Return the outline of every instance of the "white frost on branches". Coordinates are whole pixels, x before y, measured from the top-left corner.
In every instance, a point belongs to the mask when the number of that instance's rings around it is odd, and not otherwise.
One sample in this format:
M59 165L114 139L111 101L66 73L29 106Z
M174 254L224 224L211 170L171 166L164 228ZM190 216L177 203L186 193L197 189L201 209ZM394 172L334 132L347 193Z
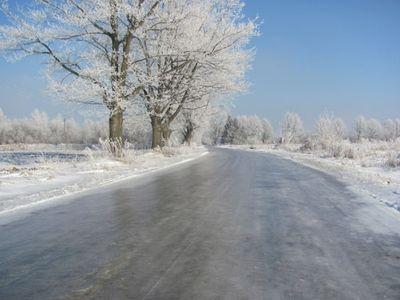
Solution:
M303 137L304 133L303 123L300 117L297 113L289 112L285 114L285 115L282 126L282 143L287 144L295 143L299 143Z
M158 138L155 144L160 145L160 138L168 138L170 134L170 125L183 110L204 111L210 102L245 90L247 86L245 75L253 56L253 50L248 47L249 39L258 34L257 25L242 15L243 4L242 0L61 0L57 1L37 0L34 5L16 11L3 4L2 8L10 23L0 26L0 50L6 51L15 59L33 55L42 56L47 64L47 75L51 90L67 101L106 107L110 114L110 135L121 138L123 115L128 108L132 110L145 108L153 128L153 141Z

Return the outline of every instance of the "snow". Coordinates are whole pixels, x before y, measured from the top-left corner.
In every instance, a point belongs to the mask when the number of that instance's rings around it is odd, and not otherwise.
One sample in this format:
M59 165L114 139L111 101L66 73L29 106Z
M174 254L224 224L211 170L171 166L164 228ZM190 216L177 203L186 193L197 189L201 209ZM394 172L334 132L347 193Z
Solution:
M325 151L319 150L312 150L304 152L300 150L301 145L243 145L227 146L225 147L252 151L267 152L328 173L338 178L349 185L353 190L363 194L369 196L383 204L400 211L400 166L394 167L387 166L387 160L389 155L394 152L400 153L400 143L370 142L359 144L355 144L357 156L352 159L341 157L336 158L327 155Z
M148 150L144 151L134 150L126 151L124 159L116 160L100 150L83 150L59 149L55 152L53 147L49 145L47 152L43 146L31 147L29 151L0 151L0 216L14 214L25 209L33 209L40 206L39 204L47 203L66 195L71 195L104 185L135 177L190 161L208 153L204 147L191 147L167 148L163 150ZM41 149L41 151L31 149Z

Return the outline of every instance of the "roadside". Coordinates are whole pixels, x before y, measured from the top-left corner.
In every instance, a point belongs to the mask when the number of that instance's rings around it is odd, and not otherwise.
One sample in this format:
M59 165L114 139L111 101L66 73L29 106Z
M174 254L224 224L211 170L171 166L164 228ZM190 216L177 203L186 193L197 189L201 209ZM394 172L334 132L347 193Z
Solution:
M354 189L375 199L381 203L400 211L400 167L396 167L392 168L385 165L383 161L387 155L386 151L382 150L378 150L370 151L361 158L354 159L344 158L326 157L323 152L313 151L300 151L300 145L240 145L221 146L224 147L252 151L267 152L296 162L331 174L348 184Z
M103 150L75 150L70 147L58 148L41 146L17 151L0 151L0 215L15 212L21 209L28 208L60 197L65 195L69 195L130 178L136 177L151 172L163 169L195 159L207 153L207 149L203 147L189 147L167 148L163 150L126 150L123 158L118 160L114 159Z

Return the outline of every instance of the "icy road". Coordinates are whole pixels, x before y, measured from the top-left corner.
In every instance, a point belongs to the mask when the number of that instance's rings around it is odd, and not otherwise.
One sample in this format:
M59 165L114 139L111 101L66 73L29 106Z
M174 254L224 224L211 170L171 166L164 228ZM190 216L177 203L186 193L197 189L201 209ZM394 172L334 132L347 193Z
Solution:
M36 212L28 217L0 226L0 299L281 299L400 299L400 218L399 213L358 195L336 179L323 173L271 155L233 150L215 149L208 155L190 163L81 195L72 201Z

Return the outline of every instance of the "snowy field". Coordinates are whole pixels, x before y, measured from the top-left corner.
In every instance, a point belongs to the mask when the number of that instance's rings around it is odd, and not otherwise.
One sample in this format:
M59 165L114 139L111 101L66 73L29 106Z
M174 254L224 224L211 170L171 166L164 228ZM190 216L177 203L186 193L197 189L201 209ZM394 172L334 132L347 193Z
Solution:
M25 208L31 208L39 204L53 200L62 196L84 191L92 188L130 178L185 162L201 156L208 152L204 147L190 147L168 148L159 151L145 150L147 151L125 150L124 158L116 160L102 150L79 149L83 146L75 145L64 146L42 145L25 145L17 147L10 145L0 148L0 215L16 212ZM12 147L19 151L11 151Z
M329 173L337 177L348 184L359 192L364 193L374 198L384 204L394 208L400 211L400 157L398 156L400 152L400 141L393 142L368 142L351 144L346 142L342 146L344 150L352 153L349 158L344 155L334 158L328 150L304 150L301 145L248 145L244 146L240 145L226 147L255 151L268 152Z

